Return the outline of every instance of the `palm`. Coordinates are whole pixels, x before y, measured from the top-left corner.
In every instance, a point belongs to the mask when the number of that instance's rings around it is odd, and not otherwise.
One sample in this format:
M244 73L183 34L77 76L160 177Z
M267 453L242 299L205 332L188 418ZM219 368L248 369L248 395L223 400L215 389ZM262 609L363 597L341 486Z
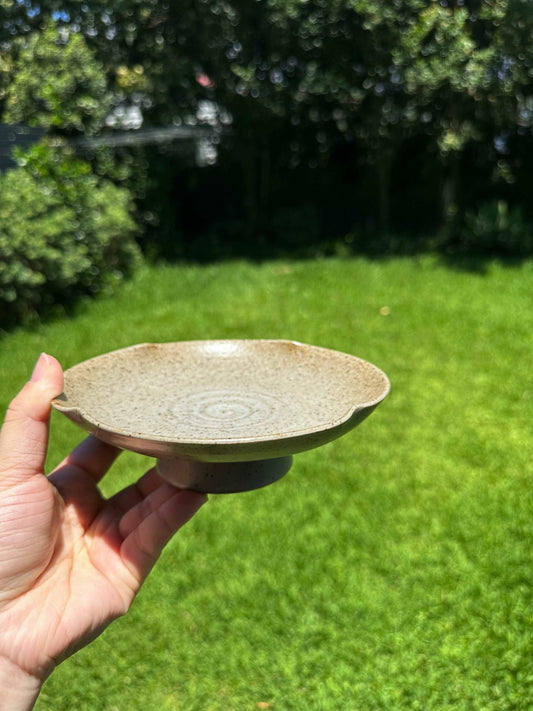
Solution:
M111 499L103 499L96 485L99 474L117 456L115 450L90 438L78 449L78 459L90 462L84 466L76 461L76 452L47 479L44 475L33 476L3 497L0 507L0 521L16 521L16 526L9 535L0 537L0 578L3 582L0 600L0 619L3 633L0 637L0 655L8 658L19 667L45 679L56 664L95 637L110 621L125 613L163 546L174 531L190 516L197 505L198 496L177 489L163 482L153 470ZM23 634L25 645L17 644Z

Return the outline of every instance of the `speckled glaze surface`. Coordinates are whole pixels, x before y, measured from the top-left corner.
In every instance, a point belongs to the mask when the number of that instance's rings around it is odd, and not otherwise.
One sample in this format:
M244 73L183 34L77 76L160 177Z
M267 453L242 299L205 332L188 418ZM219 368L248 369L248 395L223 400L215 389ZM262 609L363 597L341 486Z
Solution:
M54 407L82 427L103 440L120 447L163 459L177 458L205 462L242 462L284 457L321 445L340 436L357 425L386 397L390 386L386 375L374 365L345 353L289 341L271 340L217 340L154 344L142 344L105 354L80 363L65 372L64 393L53 402Z

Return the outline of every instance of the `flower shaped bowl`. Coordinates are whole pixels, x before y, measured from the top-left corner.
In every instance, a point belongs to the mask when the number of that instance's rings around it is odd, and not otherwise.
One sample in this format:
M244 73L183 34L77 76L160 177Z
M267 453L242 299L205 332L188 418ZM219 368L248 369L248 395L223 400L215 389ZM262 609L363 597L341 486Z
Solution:
M290 468L292 455L325 444L353 429L385 398L391 387L386 375L374 365L348 354L324 348L284 340L211 340L156 344L142 344L104 354L78 364L66 371L64 393L53 401L53 406L84 429L107 443L157 458L160 475L178 486L214 493L254 489L279 479Z

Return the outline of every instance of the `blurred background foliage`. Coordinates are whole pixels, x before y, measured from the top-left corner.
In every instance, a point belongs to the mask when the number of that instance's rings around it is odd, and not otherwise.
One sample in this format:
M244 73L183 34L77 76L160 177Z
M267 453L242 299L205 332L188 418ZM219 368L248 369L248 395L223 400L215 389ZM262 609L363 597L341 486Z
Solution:
M209 259L240 255L259 257L288 253L295 255L410 252L421 249L438 249L449 255L496 254L524 257L532 251L533 67L533 7L529 0L186 0L117 0L112 4L95 0L50 0L43 6L27 0L0 0L0 121L44 127L50 161L85 163L98 184L114 183L122 191L113 208L122 222L135 219L138 243L148 257ZM135 140L142 132L163 128L199 130L208 127L207 160L195 161L194 132L189 140ZM11 170L2 179L6 191L21 177ZM6 241L6 214L0 214L0 245ZM127 142L112 139L127 130L133 138ZM30 161L19 155L20 170L28 172ZM123 238L133 246L133 230L126 229ZM109 140L99 143L87 139L104 136Z
M69 154L65 150L42 143L31 148L20 158L21 166L0 176L0 305L3 309L0 315L0 325L19 322L33 313L39 313L59 303L74 303L81 294L94 295L105 290L132 272L141 257L134 238L137 228L132 216L133 208L129 191L114 184L111 180L99 179L92 171L90 164Z

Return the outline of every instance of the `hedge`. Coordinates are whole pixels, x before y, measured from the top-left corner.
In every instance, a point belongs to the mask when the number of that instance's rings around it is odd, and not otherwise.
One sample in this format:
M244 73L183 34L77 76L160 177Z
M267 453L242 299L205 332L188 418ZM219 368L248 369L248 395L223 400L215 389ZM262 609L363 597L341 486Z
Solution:
M20 166L0 176L0 327L31 316L42 314L56 304L70 305L83 294L96 294L131 273L140 259L140 253L135 240L136 226L129 192L107 180L97 178L91 171L89 164L61 151L42 144L32 148L25 156L19 156Z

